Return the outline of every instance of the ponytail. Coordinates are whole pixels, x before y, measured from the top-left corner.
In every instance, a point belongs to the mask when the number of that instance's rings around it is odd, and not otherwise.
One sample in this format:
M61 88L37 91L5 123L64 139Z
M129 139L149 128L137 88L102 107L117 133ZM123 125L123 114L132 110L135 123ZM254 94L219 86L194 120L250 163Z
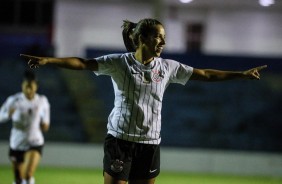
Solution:
M154 19L146 18L148 19L143 19L138 22L139 23L134 23L124 19L122 27L123 29L122 33L124 44L128 52L135 52L139 44L139 37L141 36L145 38L149 36L147 35L150 35L154 29L152 28L156 25L162 25L158 20Z
M123 23L122 27L123 29L122 33L124 44L128 52L135 52L136 48L135 44L134 43L132 35L134 27L135 29L137 25L138 24L128 21L129 20L124 20Z

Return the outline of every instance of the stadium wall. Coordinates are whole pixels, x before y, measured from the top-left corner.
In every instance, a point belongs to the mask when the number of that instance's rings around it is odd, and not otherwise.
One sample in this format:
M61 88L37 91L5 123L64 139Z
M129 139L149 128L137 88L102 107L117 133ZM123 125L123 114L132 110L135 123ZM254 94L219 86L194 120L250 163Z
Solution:
M155 17L156 12L161 12L166 30L166 44L165 51L182 53L186 51L186 45L185 41L187 36L186 30L189 23L201 23L204 27L202 51L207 54L238 55L265 56L270 56L281 57L282 43L281 19L282 15L281 11L267 11L263 8L259 9L252 9L242 6L240 10L236 8L211 8L190 8L186 7L171 9L171 5L163 4L162 11L158 8L154 8L152 1L126 1L126 3L111 3L104 1L74 0L57 0L55 4L54 17L53 43L56 49L55 54L60 57L67 56L84 56L84 49L90 46L94 47L112 49L124 49L121 33L121 25L123 20L127 19L136 22L140 19L148 17Z
M282 154L254 152L223 151L217 150L185 149L175 148L168 148L166 147L161 149L161 165L162 171L192 172L199 173L247 175L281 176L282 170ZM96 168L101 170L102 166L103 152L103 145L89 144L58 143L57 143L46 143L44 150L43 157L41 162L41 166L66 167ZM0 165L6 165L10 163L7 157L8 149L8 142L0 142Z

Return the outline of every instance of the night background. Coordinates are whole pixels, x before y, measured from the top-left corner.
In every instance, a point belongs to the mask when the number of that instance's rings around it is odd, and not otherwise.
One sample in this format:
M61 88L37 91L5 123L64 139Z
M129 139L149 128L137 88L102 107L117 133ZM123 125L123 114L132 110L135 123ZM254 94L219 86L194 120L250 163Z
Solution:
M176 147L224 150L238 150L277 153L282 153L282 117L281 113L282 95L282 46L273 51L271 46L264 53L261 48L254 44L250 52L240 52L240 45L233 52L217 52L207 51L207 26L195 17L195 21L188 20L184 28L184 34L176 42L182 40L183 49L173 49L174 39L168 36L168 42L172 43L162 55L163 58L173 59L197 68L211 68L227 70L243 70L261 65L268 65L268 68L261 72L261 81L243 80L210 83L190 81L185 86L174 84L169 86L164 96L162 115L162 147ZM21 90L20 86L23 72L27 68L26 61L19 57L20 53L42 56L77 56L90 58L112 53L121 53L125 51L121 41L121 28L117 34L119 46L104 45L100 46L86 42L80 51L66 50L67 46L62 45L59 37L62 33L57 30L60 21L68 22L66 18L56 18L59 14L62 4L69 1L37 0L3 0L0 7L0 104L4 102L8 96ZM49 132L44 135L47 142L102 143L106 134L107 117L113 106L113 88L109 77L97 77L91 72L81 72L59 69L48 65L35 71L39 80L39 93L46 95L51 105L51 127ZM180 7L179 3L173 4L166 1L160 7L167 7L165 15L156 8L152 10L152 16L159 17L163 20L165 26L168 21L168 33L176 31L179 27L174 27L175 22L183 22L181 13L185 7ZM7 141L10 133L11 123L0 124L0 140ZM96 1L103 7L111 3L113 8L122 6L118 4L129 3L132 7L134 3L127 1ZM278 2L278 7L268 7L267 15L276 14L276 19L281 16L281 6ZM282 41L282 30L280 21L280 30L270 31L276 33L276 38L269 36L271 40ZM137 5L142 4L141 8L151 6L150 1L136 1ZM200 11L210 6L205 4L191 6ZM265 13L265 9L255 6L245 8ZM106 31L112 32L109 24L114 21L109 20L104 22ZM229 5L225 8L216 6L215 10L223 11L230 10ZM82 43L73 41L71 45L82 45ZM83 24L78 21L77 25L80 29ZM66 24L68 30L72 31L70 24ZM111 38L101 32L101 37ZM98 16L92 19L104 19ZM124 17L116 24L120 25ZM279 28L277 25L268 29ZM77 35L77 28L72 35ZM217 48L220 41L213 46ZM276 41L272 46L279 45ZM150 13L144 13L146 18ZM237 39L243 39L239 34ZM76 40L72 37L67 37L71 40ZM153 3L152 8L158 5ZM132 8L128 13L133 13ZM137 18L133 18L137 20L145 17ZM187 11L192 9L187 7ZM79 35L77 39L82 39Z

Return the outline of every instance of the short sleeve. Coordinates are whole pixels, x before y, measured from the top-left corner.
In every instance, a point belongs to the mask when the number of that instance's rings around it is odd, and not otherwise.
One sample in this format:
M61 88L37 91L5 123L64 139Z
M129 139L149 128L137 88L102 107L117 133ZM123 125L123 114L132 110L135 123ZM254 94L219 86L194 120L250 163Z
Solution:
M170 82L173 83L179 83L183 85L185 85L191 76L193 72L193 67L180 63L176 61L171 60L170 63L171 69Z
M110 54L112 55L107 55L95 58L98 64L98 70L93 72L97 75L110 75L114 73L115 71L115 64L120 58L120 54Z

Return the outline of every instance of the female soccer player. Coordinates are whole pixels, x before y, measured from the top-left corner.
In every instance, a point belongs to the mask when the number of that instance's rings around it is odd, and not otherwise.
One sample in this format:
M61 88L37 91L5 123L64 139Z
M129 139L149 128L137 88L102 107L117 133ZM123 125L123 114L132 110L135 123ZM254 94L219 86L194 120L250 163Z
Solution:
M9 156L12 163L15 180L14 184L35 184L34 174L40 160L43 146L44 142L42 131L46 131L49 129L50 117L50 106L48 101L46 97L42 95L37 94L38 85L35 76L33 72L27 71L25 74L22 84L22 92L17 93L11 96L9 96L2 106L0 110L0 122L6 122L9 120L11 120L13 124L11 131L10 138L10 147Z
M123 37L128 53L107 55L91 59L86 59L74 57L58 58L42 57L21 55L30 61L28 63L31 68L37 68L42 65L49 64L53 64L59 67L67 68L77 70L88 70L93 71L97 75L107 75L111 77L114 89L115 96L114 107L109 116L107 125L108 133L105 139L104 148L104 184L125 184L128 180L130 184L154 184L156 178L160 172L160 150L159 146L161 139L160 131L161 129L161 117L162 101L164 92L170 83L178 83L185 85L188 80L215 81L234 79L260 79L259 71L267 66L262 66L243 71L224 71L209 69L197 69L180 63L176 61L162 58L160 56L165 45L165 31L163 25L158 21L154 19L142 19L137 24L128 21L124 21L123 26Z

